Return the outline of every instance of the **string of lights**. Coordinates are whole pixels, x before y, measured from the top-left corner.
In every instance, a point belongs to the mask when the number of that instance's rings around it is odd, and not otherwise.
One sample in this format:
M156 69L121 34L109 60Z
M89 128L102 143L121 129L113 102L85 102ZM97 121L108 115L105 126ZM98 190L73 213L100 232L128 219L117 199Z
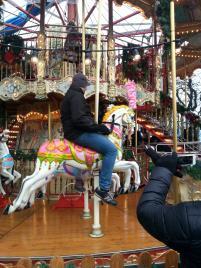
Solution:
M156 47L160 47L166 45L168 45L174 42L177 43L181 40L179 39L175 39L177 40L161 42L157 44L142 46L139 47L139 45L134 45L130 47L125 47L110 49L103 49L99 50L93 49L81 50L81 52L100 52L117 51L122 51L126 50L127 51L137 49L147 49ZM37 52L46 51L52 51L61 50L61 48L58 49L54 48L46 48L42 49L30 47L23 47L10 44L7 44L1 43L1 46L12 47L16 48L20 48L24 50L29 50Z

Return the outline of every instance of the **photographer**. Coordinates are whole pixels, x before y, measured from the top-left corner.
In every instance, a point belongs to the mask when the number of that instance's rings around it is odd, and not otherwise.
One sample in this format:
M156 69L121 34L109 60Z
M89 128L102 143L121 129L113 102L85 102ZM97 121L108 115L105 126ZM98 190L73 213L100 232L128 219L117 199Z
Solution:
M166 203L166 198L172 179L173 175L181 177L180 169L176 152L171 154L173 155L159 156L153 149L149 148L145 150L151 158L155 166L151 174L149 182L145 188L139 201L137 209L137 216L139 221L142 225L151 235L171 248L179 252L180 254L182 268L201 268L201 202L199 201L185 202L174 205L170 205Z

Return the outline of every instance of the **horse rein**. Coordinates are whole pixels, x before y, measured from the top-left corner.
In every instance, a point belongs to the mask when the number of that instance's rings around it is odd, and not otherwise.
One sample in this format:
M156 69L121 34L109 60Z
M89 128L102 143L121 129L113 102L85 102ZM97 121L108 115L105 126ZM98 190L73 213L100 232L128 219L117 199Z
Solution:
M110 130L112 134L114 127L114 125L120 126L120 124L119 123L115 123L115 114L113 114L112 117L112 122L108 122L106 121L101 123L106 124L111 124Z
M122 125L118 123L115 123L115 122L118 118L115 119L115 114L113 114L112 117L112 121L111 122L107 121L101 122L104 124L111 124L111 129L110 127L111 132L111 134L113 130L115 125L119 126L120 127L121 126L126 127L124 126L129 127L127 126L131 124L127 123L128 124L122 124Z

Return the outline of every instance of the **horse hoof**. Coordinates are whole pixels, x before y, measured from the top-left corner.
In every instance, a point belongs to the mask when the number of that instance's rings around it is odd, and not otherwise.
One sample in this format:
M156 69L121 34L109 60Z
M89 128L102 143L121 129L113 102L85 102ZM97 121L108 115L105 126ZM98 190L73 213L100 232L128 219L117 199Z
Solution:
M115 199L120 195L118 193L114 193L114 199Z
M120 187L118 193L118 195L124 194L124 188L122 187Z
M41 191L39 191L36 197L36 199L41 199L45 197L45 194Z
M9 204L4 208L3 213L3 215L8 215L9 214L9 210L10 206Z
M135 185L132 185L131 188L131 190L130 190L132 193L136 191Z
M26 206L25 205L24 209L28 209L31 208L31 205L29 201Z

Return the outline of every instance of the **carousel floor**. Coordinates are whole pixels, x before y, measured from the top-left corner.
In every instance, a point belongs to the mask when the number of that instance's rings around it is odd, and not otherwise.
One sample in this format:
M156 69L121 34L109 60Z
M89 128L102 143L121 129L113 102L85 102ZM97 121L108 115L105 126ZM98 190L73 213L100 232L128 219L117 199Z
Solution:
M75 208L57 209L53 209L53 202L38 200L33 208L29 209L6 216L1 214L0 219L0 259L7 257L17 257L28 256L32 257L53 256L57 255L64 256L78 256L88 254L108 253L120 251L131 251L144 248L161 247L163 244L151 237L140 225L137 220L135 212L136 205L140 192L127 195L123 195L118 198L119 203L117 207L113 207L106 205L101 206L101 224L104 235L102 238L91 238L89 234L91 230L93 219L85 220L81 218L82 209Z

